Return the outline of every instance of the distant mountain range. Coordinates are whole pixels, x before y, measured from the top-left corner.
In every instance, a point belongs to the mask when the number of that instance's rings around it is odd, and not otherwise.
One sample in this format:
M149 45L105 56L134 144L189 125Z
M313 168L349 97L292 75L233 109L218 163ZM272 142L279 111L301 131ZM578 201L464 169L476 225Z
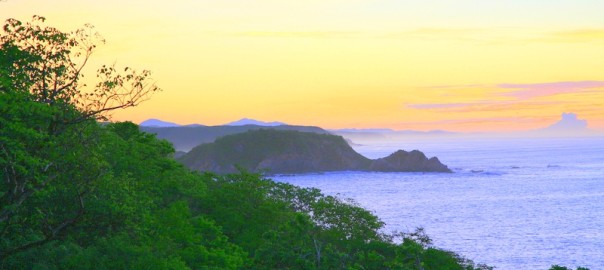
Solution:
M182 125L180 125L172 122L168 122L157 119L149 119L140 123L139 126L150 127L177 127Z
M242 118L242 119L224 124L223 126L243 126L247 125L264 126L271 127L285 125L289 125L282 122L266 122L248 118ZM175 123L152 118L144 121L139 124L139 126L148 127L171 127L192 126L206 126L201 124L196 124L182 125Z
M200 144L213 142L216 138L227 135L245 132L249 130L268 128L280 130L292 130L325 134L328 133L342 136L351 144L365 144L378 141L392 140L396 141L414 139L428 139L438 137L448 137L455 138L460 136L483 137L521 137L564 136L599 136L603 134L587 128L587 121L580 119L573 113L564 113L559 121L545 128L528 131L500 133L458 133L440 130L428 131L422 131L404 130L400 131L389 129L347 129L327 130L317 127L288 125L282 122L266 122L245 118L219 126L206 126L197 124L189 125L182 125L157 119L150 119L140 123L142 131L158 134L157 137L172 142L176 150L185 152Z
M247 125L266 126L276 126L287 125L286 123L280 122L265 122L247 118L243 118L243 119L225 124L225 126L243 126Z
M587 128L588 124L586 120L579 119L576 113L563 113L560 120L553 124L545 128L525 131L511 132L511 133L540 135L571 135L592 134L595 132ZM345 137L350 136L382 136L386 135L390 136L407 135L442 135L465 134L463 133L453 132L442 130L421 131L409 130L377 129L361 129L352 128L348 129L333 129L329 130L330 133L337 134ZM290 126L286 123L277 121L269 122L246 118L224 124L223 126L229 126L233 127L240 126L251 126L267 127ZM202 127L206 125L196 124L182 125L157 119L149 119L138 124L143 127L189 127L193 126L198 127ZM490 134L488 132L477 134Z
M196 126L192 125L184 126L144 126L140 126L141 131L155 134L158 138L167 140L171 142L176 150L186 152L194 147L204 143L210 143L220 137L233 134L245 132L249 130L267 129L286 130L291 130L324 134L330 133L329 132L318 127L306 126L293 126L289 125L269 126L250 125L218 126Z

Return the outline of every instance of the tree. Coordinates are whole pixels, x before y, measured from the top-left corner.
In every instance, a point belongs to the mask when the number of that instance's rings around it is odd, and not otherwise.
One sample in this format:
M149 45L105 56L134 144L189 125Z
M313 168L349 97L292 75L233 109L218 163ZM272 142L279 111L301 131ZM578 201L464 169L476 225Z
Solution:
M552 265L550 269L548 270L572 270L572 268L569 268L564 266L556 265ZM578 267L575 269L580 270L589 270L588 268L582 267Z
M59 112L56 108L32 101L28 93L0 93L0 176L3 180L0 184L0 235L3 241L0 245L0 258L46 243L58 236L67 228L77 222L83 213L84 198L93 186L93 183L104 176L104 163L99 160L95 151L90 151L98 142L95 138L84 135L88 139L82 140L80 136L92 132L93 125L67 127L61 134L51 134L47 133L48 125ZM64 110L61 114L74 114L77 112Z
M36 246L42 245L56 238L80 220L84 213L85 198L93 189L96 182L107 176L107 166L98 153L90 150L98 147L100 130L96 120L107 119L111 111L135 106L160 89L151 82L149 71L137 72L127 67L122 74L112 66L102 66L96 74L100 81L90 90L80 81L83 76L82 71L97 44L105 42L90 26L68 33L43 25L45 18L35 15L31 23L26 23L13 19L8 19L3 28L4 33L0 37L0 179L0 237L0 259Z
M0 262L0 269L29 269L34 268L59 269L239 269L243 264L246 255L241 248L229 241L215 222L202 214L202 199L207 193L204 176L190 171L170 158L174 150L166 141L158 140L154 135L140 132L135 124L127 122L92 126L98 134L99 142L86 150L99 158L91 164L103 163L104 176L90 183L93 187L84 198L83 213L77 221L59 235L42 244L15 253ZM26 202L16 218L27 218L38 223L13 223L1 240L13 246L22 243L22 231L27 230L32 237L43 237L39 224L41 216L35 216L39 210L46 217L60 219L58 213L48 211L57 207L71 208L68 202L60 200L64 194L72 194L60 182L52 181L52 189ZM88 163L89 157L81 156L85 160L77 161L70 159L69 163L77 164ZM79 167L72 167L69 173L79 172ZM74 176L67 182L79 181Z
M3 27L4 33L0 38L0 44L1 56L5 62L2 69L3 81L2 91L25 91L31 93L37 102L60 107L75 107L81 114L75 119L60 119L64 122L79 121L91 118L106 120L111 111L135 106L144 101L152 94L160 90L150 79L151 72L147 70L138 72L126 66L121 74L114 66L102 66L97 72L98 82L93 89L88 89L85 84L79 83L83 76L82 70L99 43L105 43L104 39L89 25L75 31L67 33L52 27L42 25L45 21L44 17L34 16L32 22L24 23L15 19L8 19Z

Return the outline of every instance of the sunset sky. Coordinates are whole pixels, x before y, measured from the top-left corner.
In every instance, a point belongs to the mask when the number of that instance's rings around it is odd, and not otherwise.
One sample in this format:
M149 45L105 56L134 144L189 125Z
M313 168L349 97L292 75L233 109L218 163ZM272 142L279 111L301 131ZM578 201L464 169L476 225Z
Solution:
M320 126L326 128L389 128L402 130L505 131L541 128L556 122L563 112L571 112L588 121L591 129L604 129L604 0L308 0L298 1L276 0L174 0L170 1L142 0L0 0L0 19L14 18L29 21L33 14L45 16L47 24L69 32L90 22L107 41L93 56L88 66L91 78L99 65L108 64L152 70L154 78L163 91L138 107L114 114L113 120L129 120L137 123L150 117L185 124L218 125L245 117L266 121L280 121L292 124Z

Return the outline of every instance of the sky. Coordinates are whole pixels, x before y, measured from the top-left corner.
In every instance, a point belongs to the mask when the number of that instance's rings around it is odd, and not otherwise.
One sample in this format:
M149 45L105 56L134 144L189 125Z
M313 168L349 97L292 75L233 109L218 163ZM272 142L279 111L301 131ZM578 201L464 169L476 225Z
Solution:
M26 22L34 15L45 16L49 25L69 32L90 23L107 40L92 56L87 68L88 78L94 78L94 71L104 63L151 70L156 84L164 90L137 107L114 113L113 120L139 122L152 117L183 124L218 125L246 117L266 121L275 121L328 128L389 128L399 130L506 131L528 130L546 127L560 119L562 113L576 113L580 119L587 120L591 129L604 130L604 0L311 0L297 1L275 0L120 0L0 0L0 21L12 17Z

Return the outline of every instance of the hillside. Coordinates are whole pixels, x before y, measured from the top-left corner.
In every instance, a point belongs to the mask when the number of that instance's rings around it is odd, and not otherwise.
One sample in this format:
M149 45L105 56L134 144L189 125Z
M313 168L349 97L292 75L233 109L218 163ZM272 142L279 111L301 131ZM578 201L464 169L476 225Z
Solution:
M446 166L440 163L437 158L427 159L424 154L418 151L407 152L400 150L386 158L371 160L354 151L342 137L333 135L293 131L283 131L268 129L252 130L239 134L231 135L216 139L215 143L202 144L178 159L182 163L194 170L222 173L232 173L237 171L236 165L251 171L265 171L272 174L287 173L302 173L336 171L372 171L395 172L451 172Z
M322 133L328 133L328 132L318 127L306 126L296 126L286 125L270 127L266 127L255 125L245 125L241 126L188 126L162 127L140 126L141 131L149 133L156 134L157 138L164 139L172 143L174 147L177 151L182 151L186 152L201 144L214 142L216 138L228 135L246 132L246 131L267 128L279 130L294 130L306 132Z

